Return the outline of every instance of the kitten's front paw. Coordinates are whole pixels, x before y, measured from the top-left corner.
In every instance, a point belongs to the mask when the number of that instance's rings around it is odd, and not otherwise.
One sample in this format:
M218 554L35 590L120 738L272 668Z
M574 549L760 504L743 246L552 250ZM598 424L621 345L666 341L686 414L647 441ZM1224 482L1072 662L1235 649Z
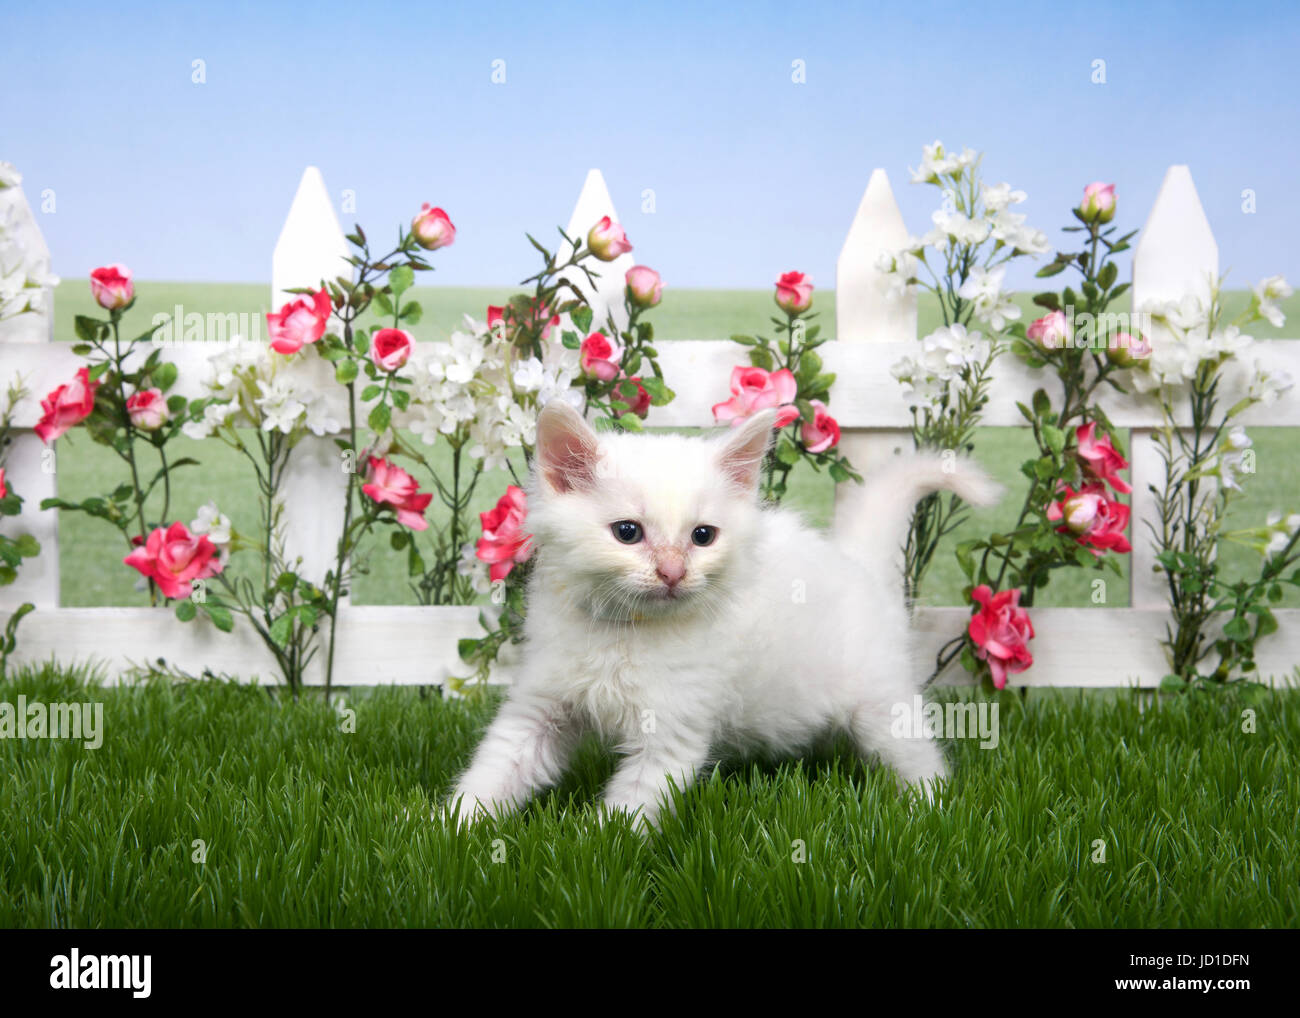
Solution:
M491 804L468 792L457 790L451 797L444 801L440 807L435 808L432 819L436 822L440 822L450 827L469 827L491 818L495 814Z

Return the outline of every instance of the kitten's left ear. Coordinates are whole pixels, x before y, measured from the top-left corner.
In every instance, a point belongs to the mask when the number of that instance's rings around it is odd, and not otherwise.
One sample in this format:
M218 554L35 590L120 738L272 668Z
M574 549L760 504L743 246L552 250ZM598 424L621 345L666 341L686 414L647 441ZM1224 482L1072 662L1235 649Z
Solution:
M733 430L731 435L722 442L718 458L724 474L740 487L748 491L755 491L758 486L764 458L773 440L776 410L768 409L753 415Z
M539 416L537 428L536 451L539 476L552 491L559 493L590 487L595 483L599 446L596 434L579 413L565 401L557 399L548 403Z

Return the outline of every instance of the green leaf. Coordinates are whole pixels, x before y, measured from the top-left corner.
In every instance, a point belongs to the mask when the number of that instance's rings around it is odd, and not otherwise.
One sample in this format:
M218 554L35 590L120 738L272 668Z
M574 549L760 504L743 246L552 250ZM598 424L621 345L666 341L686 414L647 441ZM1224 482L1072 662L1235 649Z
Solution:
M399 317L402 322L412 325L418 324L422 316L422 308L419 302L412 301L402 306Z
M671 402L675 397L675 393L657 377L642 378L641 383L651 398L652 405L661 406Z
M1059 456L1063 452L1066 439L1065 433L1060 429L1051 425L1043 425L1041 432L1046 446L1054 453Z
M1099 286L1104 290L1109 289L1115 281L1118 275L1118 266L1113 262L1107 262L1101 269L1098 274L1097 281Z
M591 307L583 305L577 308L572 312L571 317L572 322L581 333L585 334L590 332L593 318L593 313Z
M566 330L562 333L561 340L562 344L566 349L577 350L581 347L581 340L577 333L571 330Z
M458 640L458 654L462 660L468 664L473 664L480 648L480 641L472 638L462 638Z
M360 397L363 402L368 402L377 398L382 391L382 386L375 384L369 384L362 391Z
M391 412L389 407L385 403L380 403L373 408L368 419L368 424L371 429L376 432L382 432L387 429L391 421Z
M78 338L89 344L97 339L101 326L105 323L87 316L77 315L74 321L74 330Z
M234 625L233 616L226 606L218 602L208 602L204 607L207 614L217 629L223 632L232 632Z
M354 381L358 376L358 367L356 361L350 358L346 358L337 362L335 369L335 377L337 382L345 385Z
M398 265L389 272L388 283L395 295L399 296L411 287L414 281L414 273L409 265Z
M178 619L183 622L188 622L193 620L196 616L197 610L193 601L188 598L185 598L177 602L175 609L175 614Z
M282 647L286 645L290 637L292 629L292 617L290 613L285 613L274 620L269 630L269 634L276 645Z
M775 366L775 360L771 351L763 347L756 347L750 350L750 361L752 365L770 371L774 370Z
M1039 270L1034 274L1039 278L1044 278L1053 276L1058 274L1064 270L1067 263L1058 260L1048 264Z
M1047 416L1051 410L1051 402L1050 398L1044 389L1040 388L1034 392L1032 399L1032 406L1035 413L1039 418Z
M1186 684L1180 676L1173 674L1168 674L1162 677L1159 687L1162 692L1183 692L1186 688Z
M24 533L20 535L16 538L14 543L18 553L21 557L30 558L38 556L40 552L40 546L39 542L33 535Z
M732 341L742 345L751 347L757 345L758 341L753 336L737 334L730 335Z
M375 308L380 315L385 318L391 318L394 312L393 305L387 294L382 291L379 291L374 294L373 303Z

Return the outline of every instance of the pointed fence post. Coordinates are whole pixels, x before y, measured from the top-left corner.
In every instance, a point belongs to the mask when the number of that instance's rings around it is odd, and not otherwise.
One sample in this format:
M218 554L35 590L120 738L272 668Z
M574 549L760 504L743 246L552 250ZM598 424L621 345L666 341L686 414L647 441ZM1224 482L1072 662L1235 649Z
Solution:
M884 168L873 170L837 262L836 283L837 340L841 343L872 343L916 340L917 332L917 298L915 292L894 296L890 291L891 277L881 271L878 264L881 253L898 251L906 245L909 235ZM869 481L874 464L898 450L910 447L909 430L904 428L884 431L852 430L842 434L840 449ZM848 493L848 484L838 486L837 511Z
M332 437L307 434L292 450L281 489L285 500L285 553L289 561L302 557L301 575L318 584L336 563L337 543L343 524L348 474L345 462ZM351 275L351 266L344 261L349 249L319 170L311 165L304 172L273 253L271 298L275 310L296 296L286 292L290 287L318 287L322 281Z
M38 540L42 550L37 557L22 560L15 583L0 588L0 608L11 608L29 601L39 609L56 608L59 602L58 512L40 510L41 500L57 495L56 463L52 449L47 451L39 438L29 430L15 429L5 460L6 485L24 498L21 515L0 518L0 524L9 535L30 534ZM50 275L50 252L20 184L0 187L0 275L18 270L28 277ZM30 289L32 310L0 321L0 341L37 344L50 343L53 338L53 288ZM34 408L46 393L31 391L22 402ZM5 397L10 377L0 375L0 400Z
M1158 302L1177 301L1191 295L1207 302L1218 275L1218 248L1187 166L1175 164L1168 169L1134 251L1132 306L1136 313ZM1155 550L1147 521L1159 524L1154 499L1146 486L1161 483L1164 467L1151 429L1143 428L1131 432L1132 513L1131 518L1130 604L1134 607L1156 608L1167 604L1167 586L1155 568ZM1153 324L1148 331L1152 345L1171 340L1169 331Z
M637 263L631 252L619 256L611 262L603 262L593 257L584 258L580 263L598 277L594 288L581 271L565 274L571 284L585 296L593 310L593 329L605 325L607 316L611 315L620 331L628 325L623 300L626 272ZM607 215L615 222L620 222L604 179L599 169L592 168L588 173L566 230L575 241L584 241L591 228ZM560 261L567 260L573 249L564 243L558 255Z

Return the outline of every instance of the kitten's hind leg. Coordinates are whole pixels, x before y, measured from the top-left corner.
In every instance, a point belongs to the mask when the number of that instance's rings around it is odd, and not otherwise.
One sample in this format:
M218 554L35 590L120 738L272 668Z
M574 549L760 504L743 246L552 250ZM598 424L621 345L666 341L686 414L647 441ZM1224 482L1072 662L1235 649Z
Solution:
M670 783L683 790L693 783L698 772L708 761L710 748L707 735L684 724L670 731L670 727L660 723L657 733L649 736L620 762L606 789L603 807L608 811L625 811L633 816L634 827L656 828L661 810L670 805Z
M535 791L559 781L581 734L580 726L570 712L554 701L523 695L508 699L490 726L467 771L463 774L443 811L444 818L449 818L458 806L461 822L471 822L519 809Z
M860 753L867 757L876 756L894 771L899 784L904 790L910 789L924 802L934 804L946 775L944 756L938 742L927 733L923 718L910 718L910 725L896 727L895 702L882 700L863 701L854 711L851 718L851 733ZM906 711L913 711L920 699L913 699L914 694L898 700Z

